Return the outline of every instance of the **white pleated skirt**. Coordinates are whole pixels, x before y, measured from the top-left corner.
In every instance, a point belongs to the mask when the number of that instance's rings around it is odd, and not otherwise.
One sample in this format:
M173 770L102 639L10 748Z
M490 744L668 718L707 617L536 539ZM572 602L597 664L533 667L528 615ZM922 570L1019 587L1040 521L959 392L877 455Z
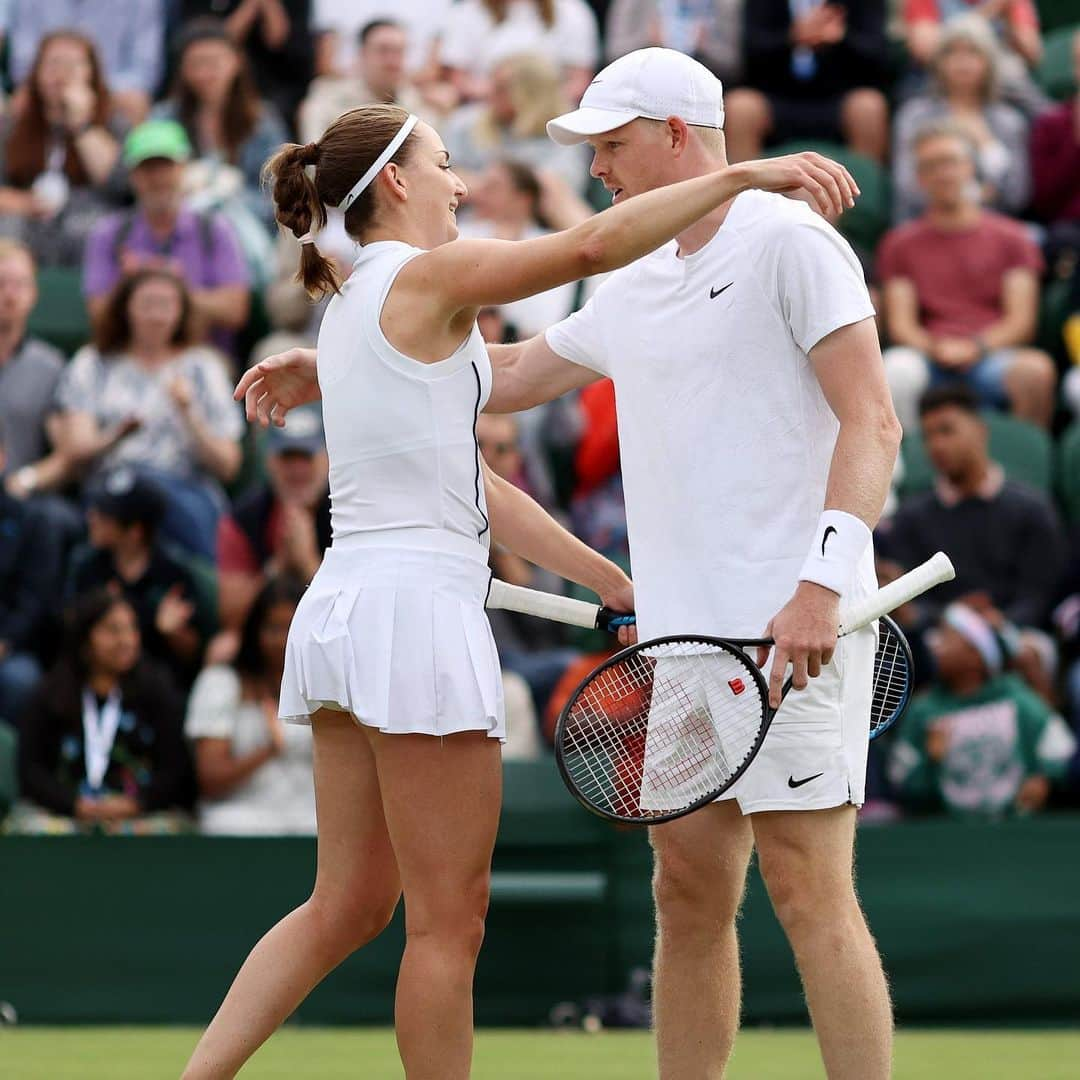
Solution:
M289 630L279 708L279 717L288 722L310 724L310 715L322 707L350 713L358 722L388 733L443 735L479 729L504 742L506 736L500 664L484 606L490 578L485 549L473 539L432 530L412 529L343 537L335 541L298 606Z

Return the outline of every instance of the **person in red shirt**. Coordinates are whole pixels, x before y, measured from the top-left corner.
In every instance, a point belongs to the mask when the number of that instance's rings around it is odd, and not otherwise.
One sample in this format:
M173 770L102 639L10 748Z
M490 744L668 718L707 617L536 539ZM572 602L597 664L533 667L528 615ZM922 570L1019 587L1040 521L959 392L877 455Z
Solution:
M927 209L921 217L887 233L878 252L878 275L884 286L884 314L892 346L883 358L898 417L910 429L917 427L917 400L929 384L950 381L968 383L984 403L1010 408L1016 415L1048 428L1053 414L1057 375L1051 357L1029 345L1036 331L1042 255L1021 224L980 207L975 176L975 149L967 133L953 123L936 123L921 130L913 140L918 181L927 196Z
M1034 189L1033 204L1038 217L1049 224L1068 222L1080 229L1080 90L1074 98L1047 111L1036 120L1032 131L1030 156ZM1073 57L1076 82L1080 87L1080 29L1073 38Z

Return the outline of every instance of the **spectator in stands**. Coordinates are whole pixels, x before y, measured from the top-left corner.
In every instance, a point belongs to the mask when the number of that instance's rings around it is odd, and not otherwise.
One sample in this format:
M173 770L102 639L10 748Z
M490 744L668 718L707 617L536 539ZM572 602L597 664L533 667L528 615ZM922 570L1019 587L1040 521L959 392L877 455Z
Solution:
M976 151L966 131L947 121L924 128L914 138L915 165L928 205L923 216L888 233L879 248L878 275L883 284L886 325L893 345L883 356L898 418L913 427L919 395L931 383L950 381L970 384L985 403L1008 407L1018 416L1047 428L1052 418L1057 375L1052 359L1030 345L1036 331L1042 254L1020 224L981 207L974 189Z
M590 153L587 146L562 147L553 143L546 134L546 123L570 108L561 86L558 70L550 60L539 54L519 54L499 62L493 70L490 96L484 101L462 106L449 117L444 127L445 143L451 154L453 165L468 185L488 166L501 159L508 158L555 172L577 193L583 192L589 181Z
M462 101L487 99L491 93L491 82L495 67L508 57L526 53L538 53L546 57L560 72L567 99L577 102L595 73L599 56L598 29L595 15L583 0L463 0L448 11L439 50L439 58Z
M0 722L15 725L30 694L39 680L40 670L35 653L50 601L56 598L55 584L61 567L49 554L57 549L48 536L43 519L30 508L0 487ZM4 476L6 428L0 419L0 476Z
M638 49L655 46L670 48L693 56L712 70L727 87L740 83L743 67L742 44L742 17L746 0L695 0L674 4L659 0L613 0L607 11L605 31L605 52L609 62Z
M754 0L744 8L743 39L747 85L725 94L725 130L729 160L733 162L760 157L764 143L824 138L846 143L851 149L881 163L888 152L889 129L888 104L880 88L887 60L884 0L862 0L858 3L830 2L793 4L786 0Z
M937 670L937 682L928 692L916 698L894 737L888 763L888 775L903 803L911 808L985 817L1036 812L1046 804L1052 780L1064 777L1076 743L1064 722L1014 674L1003 673L1004 647L988 621L964 604L952 604L944 611L932 644Z
M893 175L895 216L898 221L906 220L925 210L926 198L915 167L913 142L917 133L934 121L950 120L967 133L976 150L976 168L983 204L1007 214L1016 214L1027 206L1031 189L1028 153L1028 121L1017 108L1000 100L1000 49L987 22L976 15L964 15L951 20L939 33L937 47L930 61L931 86L926 94L909 99L897 112L894 128Z
M28 804L16 805L9 827L16 832L96 831L145 833L185 831L193 795L192 770L181 728L181 700L165 671L143 656L136 613L126 598L101 588L82 597L74 605L63 652L34 695L22 718L19 751L19 784Z
M1080 732L1080 523L1072 531L1069 547L1071 559L1060 593L1061 598L1053 613L1053 622L1059 638L1064 664L1065 676L1063 681L1067 713L1074 730Z
M220 215L195 211L185 206L183 191L184 164L190 158L191 148L183 128L173 121L153 120L133 130L125 141L124 156L137 202L133 210L117 213L100 222L87 240L83 287L91 317L99 318L119 280L141 268L167 268L183 279L189 291L197 325L225 350L232 350L235 333L246 324L249 312L249 275L233 228Z
M64 357L49 344L27 335L27 321L38 300L35 263L30 250L18 241L0 240L0 421L5 429L7 471L4 486L9 495L19 499L54 489L63 479L67 471L66 462L52 448L51 425L54 417L56 395L64 367Z
M553 689L566 669L580 654L566 647L563 632L559 624L503 611L490 611L489 616L501 663L506 706L513 714L507 729L516 724L511 755L519 759L537 757L541 746L538 716L544 710ZM476 436L480 453L494 472L524 490L528 490L515 416L482 413L477 419ZM552 592L562 592L562 584L559 579L493 543L490 554L490 563L494 577L512 584Z
M537 173L528 165L518 161L503 160L491 164L471 187L468 201L472 212L460 229L461 236L492 238L514 241L535 238L552 232L541 220L542 185ZM505 319L514 326L522 337L533 337L568 316L573 309L578 284L568 283L553 289L501 306ZM583 207L583 218L591 212Z
M92 41L103 61L104 79L112 89L112 101L132 125L144 120L162 76L165 42L163 0L111 0L107 3L87 3L83 0L12 0L9 24L9 74L16 85L23 83L31 69L39 44L46 35L57 30L75 31Z
M409 112L419 114L424 113L424 103L419 93L408 81L406 62L408 40L403 25L391 19L375 19L364 25L358 35L358 52L348 74L319 76L311 84L299 112L299 139L305 143L319 140L331 122L345 112L360 105L375 101L398 104Z
M241 462L242 415L233 397L223 358L215 350L194 343L190 328L193 304L182 281L166 270L143 269L124 279L114 291L99 320L94 344L79 350L66 371L57 396L63 415L56 430L59 449L77 467L95 471L126 463L157 479L169 496L164 531L187 550L215 559L214 533L225 502L222 487L235 476Z
M185 734L193 742L199 794L198 813L200 831L209 835L235 835L316 834L311 731L306 727L283 723L278 717L278 701L289 625L307 583L291 577L277 577L263 584L244 621L240 647L234 664L204 668L195 683L188 703Z
M328 467L319 403L292 410L285 427L272 426L266 433L266 466L268 481L239 498L232 510L220 522L216 538L221 627L238 633L256 596L270 578L285 576L309 584L331 539Z
M927 391L920 403L922 437L936 477L933 490L909 497L877 534L884 555L910 570L940 549L948 553L956 569L956 578L920 598L920 607L934 614L950 600L977 597L987 600L1018 628L1046 627L1064 567L1064 539L1061 525L1048 498L1006 478L1001 467L989 457L987 429L972 391L964 386L943 386Z
M86 239L98 216L119 204L126 192L126 178L119 147L127 123L116 115L92 42L78 33L62 30L43 37L21 93L22 105L0 123L0 231L25 240L43 265L79 266Z
M945 25L958 15L975 13L991 22L1005 51L1002 61L1001 82L1006 98L1021 106L1030 117L1045 106L1046 99L1030 77L1029 69L1034 69L1042 58L1043 48L1035 0L903 0L904 36L908 54L919 69L928 67L935 53Z
M190 193L210 205L220 205L228 216L237 214L230 200L240 190L243 205L269 228L273 224L272 203L261 187L262 166L289 136L276 107L259 98L246 56L219 19L197 19L184 29L177 47L178 67L169 99L153 109L154 118L178 121L183 127L198 159L184 180Z
M1071 223L1080 234L1080 29L1072 41L1074 70L1078 89L1073 99L1057 105L1040 115L1034 122L1031 145L1031 164L1034 189L1033 206L1040 219L1050 224Z
M221 20L228 37L246 54L261 95L271 103L279 116L292 129L298 107L314 74L315 48L311 27L312 0L179 0L183 22L189 26L210 17Z
M150 657L169 668L178 686L189 686L200 665L202 647L210 627L209 617L200 607L195 580L189 568L158 537L165 503L162 490L130 468L122 467L107 473L89 486L87 517L89 543L72 552L66 592L69 599L103 586L123 595L137 613L143 648Z

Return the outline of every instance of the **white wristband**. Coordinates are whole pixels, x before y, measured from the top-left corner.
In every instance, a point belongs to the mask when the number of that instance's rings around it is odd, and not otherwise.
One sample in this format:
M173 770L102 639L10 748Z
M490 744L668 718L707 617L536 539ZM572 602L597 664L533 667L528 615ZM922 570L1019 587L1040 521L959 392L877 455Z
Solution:
M810 551L799 574L799 579L816 583L841 595L847 588L858 562L871 540L871 529L859 518L841 510L827 509L822 513L815 531Z

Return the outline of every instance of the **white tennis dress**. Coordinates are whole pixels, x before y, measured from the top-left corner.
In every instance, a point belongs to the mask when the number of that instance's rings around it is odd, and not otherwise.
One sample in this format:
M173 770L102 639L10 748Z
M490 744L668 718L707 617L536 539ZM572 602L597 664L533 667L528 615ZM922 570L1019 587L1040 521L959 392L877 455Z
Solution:
M491 392L491 367L477 327L448 359L426 364L396 351L378 326L383 305L400 268L424 251L393 240L365 245L348 280L327 307L318 339L317 364L330 469L333 542L296 612L289 632L279 711L285 721L308 723L313 712L323 707L349 712L360 722L386 732L440 735L475 729L505 740L500 666L484 606L490 579L488 560L489 530L475 429L476 418Z

